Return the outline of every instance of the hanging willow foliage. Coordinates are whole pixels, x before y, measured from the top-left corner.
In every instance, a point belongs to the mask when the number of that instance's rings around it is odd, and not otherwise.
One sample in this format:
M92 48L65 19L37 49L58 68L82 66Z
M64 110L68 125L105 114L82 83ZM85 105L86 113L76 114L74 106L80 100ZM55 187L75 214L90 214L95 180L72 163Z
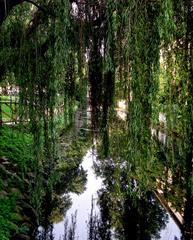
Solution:
M102 155L105 157L113 155L127 161L128 173L137 178L145 185L149 182L148 175L156 164L155 140L152 136L152 130L162 128L158 115L162 112L166 118L164 129L171 138L166 144L170 156L168 161L171 168L176 166L176 136L180 137L183 143L179 146L179 154L182 158L181 165L185 166L187 191L187 199L191 197L192 159L193 113L192 109L193 83L193 52L192 48L193 30L193 4L191 0L142 0L85 0L76 0L72 1L62 0L55 1L39 1L39 7L26 2L15 7L12 12L8 11L9 16L4 21L5 13L2 14L3 23L0 31L0 80L5 79L11 72L14 77L14 81L20 88L20 114L22 119L30 121L30 129L34 138L34 170L40 186L36 186L39 196L34 200L38 206L41 185L45 185L48 191L52 191L50 180L57 162L58 156L56 144L58 140L57 124L57 107L63 106L64 124L64 129L71 125L75 117L75 109L78 104L85 110L87 106L87 91L88 91L91 110L91 126L93 131L100 134L94 135L102 146ZM118 118L116 112L116 104L121 100L125 100L127 107L127 117L124 124ZM192 205L186 207L186 215L189 220L188 210ZM117 140L116 155L113 148Z
M4 25L2 26L5 42L1 41L1 44L7 44L7 58L2 51L1 65L5 68L4 74L11 71L14 73L16 84L20 89L20 121L29 121L30 125L30 131L33 135L34 143L33 152L34 150L34 157L33 166L36 182L32 184L31 188L32 192L33 202L37 210L40 210L41 199L43 194L42 187L46 189L46 191L52 192L52 176L57 163L58 155L56 145L58 141L58 135L55 124L57 121L57 117L58 108L62 107L66 113L65 118L72 122L72 115L75 98L73 97L75 93L73 81L75 77L73 71L75 64L75 55L73 54L77 49L71 36L75 39L71 28L72 20L70 13L70 5L68 1L60 1L53 3L51 1L43 2L46 7L44 11L26 3L14 9L13 13L6 20ZM51 10L54 6L54 11L50 15L49 7ZM32 15L30 20L29 13ZM12 64L15 60L16 65Z
M130 62L130 71L131 76L129 81L130 99L128 107L128 122L129 126L128 145L128 157L133 164L139 163L145 174L145 172L150 163L152 158L151 141L152 113L152 108L158 88L157 72L159 67L159 52L160 38L158 26L158 20L160 12L160 4L149 2L145 4L141 4L140 1L131 1L128 7L128 15L130 27L130 34L125 36L128 37L127 52L129 53L128 58Z

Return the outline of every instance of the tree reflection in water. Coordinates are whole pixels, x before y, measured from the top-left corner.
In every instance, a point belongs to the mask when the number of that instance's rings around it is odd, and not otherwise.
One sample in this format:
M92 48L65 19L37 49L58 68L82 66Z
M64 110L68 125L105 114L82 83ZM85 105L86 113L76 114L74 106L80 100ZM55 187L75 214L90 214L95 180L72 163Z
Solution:
M112 198L110 193L103 189L100 193L100 199L101 215L98 219L95 229L97 229L99 237L95 239L106 239L104 240L113 239L117 239L124 240L128 239L143 240L149 240L153 238L160 239L160 233L161 229L165 228L166 224L168 220L168 216L165 211L160 205L153 197L151 192L144 193L143 195L138 198L133 198L129 194L124 197L122 201L118 201ZM119 211L114 212L113 207Z
M184 224L181 229L184 236L180 239L187 240L192 239L190 234L191 222L189 227L185 216L191 216L191 204L192 198L188 199L186 191L186 181L180 181L185 178L185 168L182 160L186 158L181 151L181 141L174 141L167 138L165 145L161 145L160 142L155 142L154 146L156 166L150 169L140 168L140 165L129 163L116 156L116 147L112 152L111 148L111 153L114 158L98 159L94 162L94 167L96 174L103 178L103 188L98 191L98 204L100 208L100 214L95 214L93 200L92 201L92 207L87 228L88 233L87 240L112 240L110 239L124 240L130 239L135 240L143 240L160 239L161 231L165 228L168 221L168 214L155 197L153 192L158 190L162 191L161 195L164 199L166 203L170 202L172 207L181 213L185 205ZM75 175L72 174L70 180L64 179L62 181L69 184L67 188L63 185L57 186L56 191L59 194L54 193L54 205L48 206L49 197L46 198L46 209L51 211L47 216L52 215L48 222L44 221L44 231L41 232L41 237L39 236L38 240L50 240L54 239L52 232L52 227L47 223L58 222L63 219L63 217L70 206L70 202L65 194L66 198L62 199L61 194L65 192L65 189L76 192L75 189L84 190L86 179L84 169L78 167ZM76 233L76 214L72 216L71 221L66 220L64 224L64 233L60 240L77 239ZM147 176L146 181L142 182L137 179L142 179L139 174L143 171L143 176ZM190 208L188 213L188 205L190 202Z
M100 161L95 161L95 166L96 170L100 165L100 173L104 179L104 187L99 192L99 198L98 202L100 206L100 216L94 215L92 209L89 224L89 240L94 239L108 240L113 239L123 240L130 239L141 240L160 239L160 231L165 228L168 221L168 216L166 212L157 200L151 191L145 189L141 191L136 180L126 178L127 173L123 166L122 167L118 164L113 163L111 158L110 160Z
M160 231L165 228L165 227L168 222L168 216L166 212L154 196L152 192L147 190L141 191L136 180L132 179L128 182L125 177L126 172L123 167L113 165L111 161L104 161L100 168L101 174L108 170L106 173L106 179L103 174L103 180L105 184L98 192L98 203L100 207L100 213L96 216L94 209L94 198L92 201L92 206L87 228L88 228L88 240L108 240L112 239L123 240L131 239L140 240L160 239ZM65 219L64 226L64 233L60 239L62 240L77 239L75 234L76 226L76 212L75 215L71 217L71 221ZM54 202L58 204L52 212L52 220L60 220L59 216L63 217L62 212L65 213L70 206L69 198L60 199ZM54 238L52 231L52 227L49 223L40 234L38 240L53 240ZM102 164L96 161L95 164L95 168L97 168L96 164ZM61 206L64 206L63 210L61 210ZM114 177L116 172L117 179ZM109 162L109 166L107 166L107 162ZM104 162L106 166L104 168ZM51 209L50 207L45 209Z
M166 212L155 199L151 192L147 192L142 196L137 199L132 198L132 196L126 196L122 203L112 198L111 193L106 191L105 189L102 189L99 194L100 213L95 215L94 210L94 198L92 201L92 205L90 217L88 223L88 235L87 240L109 240L113 239L122 240L132 239L139 240L143 240L160 239L160 233L161 229L165 228L166 224L168 220L168 216ZM70 226L68 220L64 221L65 229L63 237L61 237L61 240L71 240L78 239L75 234L76 224L76 212L75 215L71 217L71 221ZM119 212L114 212L113 207L119 208Z

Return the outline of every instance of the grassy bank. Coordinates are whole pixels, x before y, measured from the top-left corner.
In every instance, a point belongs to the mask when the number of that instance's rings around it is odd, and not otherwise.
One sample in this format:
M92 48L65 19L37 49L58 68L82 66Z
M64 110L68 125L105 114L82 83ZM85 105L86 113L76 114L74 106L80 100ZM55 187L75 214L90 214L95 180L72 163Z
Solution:
M30 166L32 158L31 148L32 144L32 138L30 134L24 132L20 129L15 128L11 128L7 126L3 126L0 130L0 239L4 240L8 240L11 236L15 236L19 234L26 234L29 229L25 221L26 217L21 207L26 194L28 190L27 177L27 172L30 172Z

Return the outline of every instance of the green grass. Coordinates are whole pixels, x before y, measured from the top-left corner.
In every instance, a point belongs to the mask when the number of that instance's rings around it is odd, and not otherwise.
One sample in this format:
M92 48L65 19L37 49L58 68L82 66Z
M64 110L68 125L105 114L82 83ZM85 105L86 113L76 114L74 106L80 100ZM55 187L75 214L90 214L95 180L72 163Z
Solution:
M16 104L14 103L18 101L18 96L12 96L10 99L10 96L0 96L1 103L2 117L3 122L12 121L15 119L16 119L17 115L18 104ZM7 102L9 103L4 103Z
M2 120L5 121L10 121L16 118L17 114L16 116L16 112L17 106L16 108L15 104L11 104L9 107L7 104L3 104L1 105L2 109Z
M32 136L18 128L11 128L7 126L2 126L0 129L0 159L4 159L0 165L0 240L9 240L12 234L16 233L20 233L23 231L20 225L20 222L23 217L18 207L18 198L23 194L22 191L26 191L23 183L23 179L25 179L25 175L30 169L31 164L32 160ZM7 163L3 164L5 160Z
M0 195L0 232L0 239L3 240L9 240L11 235L12 230L13 231L17 232L18 231L18 227L13 221L12 217L15 211L17 196L14 194L9 194L9 195L5 197L1 197ZM0 191L2 190L0 187Z
M0 133L0 157L3 156L10 160L12 164L17 164L17 165L21 171L23 171L25 166L26 166L28 161L31 160L32 156L31 150L32 142L32 136L29 134L23 132L19 129L11 128L7 126L3 126Z
M1 101L10 101L11 98L12 100L13 101L18 101L19 97L17 96L1 96L0 95Z

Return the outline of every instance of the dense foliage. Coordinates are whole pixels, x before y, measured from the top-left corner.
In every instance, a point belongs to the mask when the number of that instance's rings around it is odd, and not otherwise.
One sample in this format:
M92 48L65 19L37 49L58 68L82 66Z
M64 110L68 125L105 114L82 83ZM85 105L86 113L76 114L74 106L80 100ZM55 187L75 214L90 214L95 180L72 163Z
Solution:
M27 217L24 209L21 209L21 206L27 203L29 199L25 197L29 194L29 188L27 187L29 179L33 177L32 172L30 175L31 169L31 164L33 160L33 157L31 149L32 145L32 136L29 134L20 132L18 129L11 129L8 127L3 127L0 132L1 139L0 144L0 156L1 166L0 170L1 174L0 189L0 209L1 207L0 216L0 235L1 239L10 239L11 234L15 233L19 234L25 233L29 233L29 228L25 221ZM29 210L28 214L31 212ZM18 206L16 209L16 205Z
M77 0L73 1L63 0L30 1L0 0L0 86L14 85L19 87L19 119L25 127L26 121L30 139L31 149L22 147L26 142L18 139L20 147L9 142L16 138L10 137L9 128L1 141L2 151L0 155L16 162L22 177L26 174L27 162L30 158L31 163L30 170L36 180L36 184L30 181L29 186L31 192L36 192L32 195L31 202L40 217L41 213L41 202L45 196L52 195L54 188L53 180L61 160L58 144L61 139L60 135L68 135L68 131L73 122L77 123L78 111L87 112L88 96L91 109L91 126L93 138L97 139L101 158L109 158L118 163L124 162L127 181L135 179L139 182L139 195L144 187L156 190L156 178L167 181L170 175L175 183L174 176L177 175L184 180L183 186L185 190L182 194L185 224L184 231L191 240L192 231L186 231L192 225L192 210L193 204L192 193L193 117L192 101L193 95L193 4L192 0L126 0ZM126 117L122 121L117 115L117 104L124 100ZM168 138L160 148L159 133L165 133ZM0 125L2 120L0 109ZM5 147L9 146L5 152Z

